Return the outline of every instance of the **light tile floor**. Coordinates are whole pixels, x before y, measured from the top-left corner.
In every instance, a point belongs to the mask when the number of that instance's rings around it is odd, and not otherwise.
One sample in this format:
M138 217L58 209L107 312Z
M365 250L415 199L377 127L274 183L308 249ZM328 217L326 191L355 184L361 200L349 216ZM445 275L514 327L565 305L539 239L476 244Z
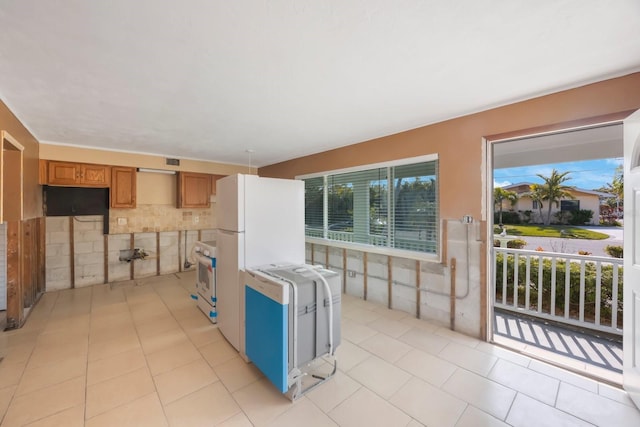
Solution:
M406 314L349 296L343 296L343 341L338 350L338 371L334 378L292 403L279 393L252 364L246 364L198 309L189 295L195 276L187 273L110 285L104 285L45 294L22 329L0 334L7 347L5 359L0 364L0 418L2 427L23 426L247 426L403 426L467 427L490 426L640 426L640 413L621 390L454 332L434 323L417 320Z

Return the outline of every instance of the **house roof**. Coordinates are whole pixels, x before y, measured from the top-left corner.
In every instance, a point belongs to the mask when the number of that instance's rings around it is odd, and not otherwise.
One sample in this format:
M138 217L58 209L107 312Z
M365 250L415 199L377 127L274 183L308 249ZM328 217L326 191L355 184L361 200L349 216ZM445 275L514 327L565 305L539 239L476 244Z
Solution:
M640 2L632 0L609 2L580 0L520 2L485 0L383 2L370 0L284 1L65 0L55 1L4 1L0 10L0 97L40 142L120 150L260 166L359 142L640 70Z
M586 194L595 195L601 198L608 198L613 197L613 194L609 193L575 187L572 187L569 191L582 193ZM520 182L517 183L501 187L506 190L510 190L513 191L513 189L523 186L526 186L527 188L534 183L530 182ZM528 191L519 193L525 196Z

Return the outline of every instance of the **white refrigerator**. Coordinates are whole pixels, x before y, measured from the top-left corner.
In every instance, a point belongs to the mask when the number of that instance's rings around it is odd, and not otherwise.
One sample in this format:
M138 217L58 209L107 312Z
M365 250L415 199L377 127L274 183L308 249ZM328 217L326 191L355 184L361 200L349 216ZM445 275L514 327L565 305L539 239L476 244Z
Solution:
M305 260L304 211L304 185L303 181L259 177L255 175L236 174L228 176L217 181L216 193L217 249L217 305L218 327L227 340L245 357L245 303L244 269L271 264L302 264Z

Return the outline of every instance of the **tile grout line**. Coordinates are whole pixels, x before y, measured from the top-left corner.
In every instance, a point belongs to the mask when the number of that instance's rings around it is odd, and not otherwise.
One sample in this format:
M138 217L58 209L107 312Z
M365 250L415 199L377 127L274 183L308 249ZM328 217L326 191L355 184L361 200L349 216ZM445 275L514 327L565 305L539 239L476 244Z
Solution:
M94 297L93 289L93 285L91 288L90 317L89 315L89 326L87 338L87 358L85 368L85 384L83 419L83 425L86 424L87 418L87 410L88 388L88 375L89 353L89 348L91 340L91 327L93 318L94 302L93 295Z
M125 289L122 290L130 317L131 317L133 326L145 360L145 366L151 378L153 385L154 389L154 393L160 405L165 422L168 427L169 421L166 413L165 408L160 399L160 395L155 381L150 369L147 357L141 342L137 323L134 319L131 309L129 298L129 296ZM155 288L151 287L153 291L160 299L165 306L166 306L164 301L157 292ZM134 288L139 286L137 281L134 280L135 283ZM173 318L173 313L169 310L172 316Z

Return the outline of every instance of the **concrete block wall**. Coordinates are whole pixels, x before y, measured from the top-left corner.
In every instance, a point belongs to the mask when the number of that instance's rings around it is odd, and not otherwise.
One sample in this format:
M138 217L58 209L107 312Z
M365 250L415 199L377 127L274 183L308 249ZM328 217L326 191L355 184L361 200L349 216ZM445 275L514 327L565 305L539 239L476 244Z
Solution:
M75 216L73 220L73 253L72 255L70 217L46 217L46 291L72 288L72 257L73 259L73 284L76 288L109 282L123 281L183 271L186 238L186 252L190 261L194 261L190 250L197 240L215 240L215 233L213 229L184 231L142 232L102 235L102 216ZM120 261L120 250L130 250L133 238L133 248L141 248L150 255L143 260ZM106 278L105 275L105 244L106 248Z
M367 253L366 299L384 305L389 305L389 262L391 262L391 307L421 318L435 321L447 326L450 322L450 304L451 274L455 274L456 289L455 330L471 336L480 337L480 299L481 285L480 268L482 247L485 243L480 240L480 223L464 224L456 220L446 221L447 251L446 259L441 262L417 261L413 259L371 253ZM306 244L306 261L326 265L328 251L328 268L340 274L343 278L343 288L347 294L361 298L365 296L364 281L364 264L365 254L361 251L317 244L313 245ZM418 293L416 287L418 267L420 283L420 306L417 310ZM456 267L454 271L451 267L451 258L456 258ZM347 271L344 271L345 254Z
M75 287L82 287L104 282L104 251L103 220L103 216L79 216L73 217L74 241L74 263Z
M116 234L108 236L108 280L111 282L130 280L130 267L129 263L119 261L120 253L121 250L130 250L131 241L131 234Z
M171 231L169 232L164 232L160 233L160 274L168 274L178 272L180 268L180 264L179 251L180 247L179 242L179 231Z
M134 279L157 275L156 267L157 268L156 256L158 256L157 249L157 237L156 233L134 233L134 248L140 249L148 254L148 258L133 260L134 266Z
M182 239L180 243L181 253L183 268L184 270L185 253L186 255L186 259L189 263L193 264L188 270L196 269L195 262L196 264L195 253L192 249L196 241L198 241L198 231L187 231L183 233ZM186 234L186 239L184 238Z
M46 268L45 274L47 291L70 288L71 280L71 257L71 249L69 217L46 217Z

